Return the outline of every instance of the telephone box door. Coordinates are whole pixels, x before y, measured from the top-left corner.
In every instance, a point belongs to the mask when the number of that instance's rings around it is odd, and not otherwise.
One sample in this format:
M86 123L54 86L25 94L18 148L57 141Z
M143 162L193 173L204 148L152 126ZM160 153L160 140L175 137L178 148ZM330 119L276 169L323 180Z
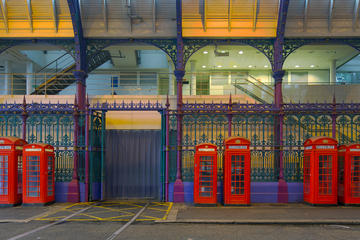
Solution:
M232 137L225 140L225 152L224 175L224 205L246 205L250 204L250 187L251 171L250 148L250 142L246 139L238 137Z
M326 152L320 152L316 153L315 157L318 161L318 176L317 187L314 189L318 189L317 196L319 202L327 202L334 197L336 200L337 192L337 166L336 155L330 154Z
M194 187L194 203L199 204L216 204L217 200L217 149L216 145L210 144L201 144L196 146L195 161Z

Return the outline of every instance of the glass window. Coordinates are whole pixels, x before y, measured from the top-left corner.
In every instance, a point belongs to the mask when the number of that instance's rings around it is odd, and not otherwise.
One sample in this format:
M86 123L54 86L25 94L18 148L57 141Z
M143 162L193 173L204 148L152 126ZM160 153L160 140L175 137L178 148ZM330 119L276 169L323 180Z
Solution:
M8 156L6 155L0 155L0 195L7 195L8 193Z
M40 195L40 157L38 156L28 156L27 158L26 177L26 183L27 181L26 188L26 195L29 197L39 197Z

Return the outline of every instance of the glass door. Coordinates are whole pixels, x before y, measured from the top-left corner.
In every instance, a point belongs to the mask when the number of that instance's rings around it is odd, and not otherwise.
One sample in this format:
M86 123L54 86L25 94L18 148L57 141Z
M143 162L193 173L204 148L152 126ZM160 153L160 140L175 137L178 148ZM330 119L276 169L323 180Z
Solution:
M213 187L214 189L213 182L213 170L214 164L213 166L214 161L214 157L210 156L200 156L199 175L199 196L202 197L212 197L213 193Z

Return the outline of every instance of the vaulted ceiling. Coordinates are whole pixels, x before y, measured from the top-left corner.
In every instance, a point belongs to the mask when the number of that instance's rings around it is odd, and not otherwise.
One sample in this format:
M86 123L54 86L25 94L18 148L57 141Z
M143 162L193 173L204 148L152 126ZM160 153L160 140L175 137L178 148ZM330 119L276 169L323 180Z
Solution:
M276 33L279 4L280 0L183 0L183 36L188 37L274 37ZM176 37L176 0L79 0L84 32L86 37ZM360 0L290 0L285 35L289 37L346 36L360 36L359 21L359 8ZM0 0L0 37L73 37L72 24L67 0Z

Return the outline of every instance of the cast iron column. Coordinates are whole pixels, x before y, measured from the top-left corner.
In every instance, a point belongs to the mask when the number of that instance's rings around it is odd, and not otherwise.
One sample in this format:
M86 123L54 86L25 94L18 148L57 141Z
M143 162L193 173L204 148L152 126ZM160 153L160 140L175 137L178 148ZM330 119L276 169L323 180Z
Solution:
M169 113L170 115L169 110L170 105L169 101L169 97L167 95L166 108L165 112L166 124L165 129L166 133L165 142L166 140L165 146L166 144L165 167L165 201L168 202L169 198Z
M176 180L174 186L174 202L184 202L184 186L182 180L182 117L183 119L182 112L182 86L183 78L185 74L185 70L175 70L174 73L176 78L177 86L177 115L176 113L177 119L177 165Z
M274 44L274 56L273 71L273 75L275 82L274 104L276 109L277 114L274 119L274 131L275 153L275 158L276 168L277 166L279 171L278 188L278 197L277 201L280 203L288 203L288 187L286 182L284 178L283 159L283 116L284 116L282 104L283 103L282 88L282 80L284 75L284 71L282 70L284 61L283 57L284 37L287 15L289 4L289 0L280 0L280 5L278 15L278 22L277 27L276 38Z
M74 155L73 160L74 158L72 181L69 183L68 188L68 196L67 198L68 202L79 202L80 198L79 189L78 172L77 174L78 168L78 141L79 117L79 113L77 103L77 97L75 97L74 110L73 114L74 122Z
M231 137L232 133L232 120L233 116L232 109L232 100L231 95L230 95L228 107L228 115L227 113L228 121L228 137Z
M174 74L176 78L177 86L177 115L176 113L177 119L177 167L176 180L174 184L174 189L173 202L184 202L184 185L182 179L182 116L182 106L183 102L182 95L182 90L183 78L185 74L184 54L184 50L182 34L182 0L176 0L176 12L177 16L176 20L177 26L177 41L176 50L177 48L176 68Z

